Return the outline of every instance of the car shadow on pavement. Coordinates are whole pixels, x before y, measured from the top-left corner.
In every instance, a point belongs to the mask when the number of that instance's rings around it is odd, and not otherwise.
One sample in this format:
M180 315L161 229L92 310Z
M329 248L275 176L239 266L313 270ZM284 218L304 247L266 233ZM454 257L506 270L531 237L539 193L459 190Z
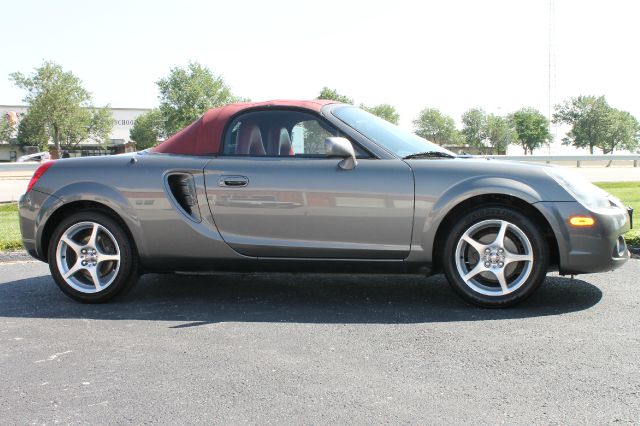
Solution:
M554 315L585 310L597 304L602 299L602 292L595 286L582 280L551 276L531 298L514 308L499 310L477 308L464 302L450 288L442 275L427 278L415 276L275 274L153 275L145 275L131 292L107 304L85 305L70 300L58 289L49 274L0 284L0 317L70 319L74 318L108 320L155 320L177 322L171 328L183 328L221 322L357 323L390 324L515 319Z

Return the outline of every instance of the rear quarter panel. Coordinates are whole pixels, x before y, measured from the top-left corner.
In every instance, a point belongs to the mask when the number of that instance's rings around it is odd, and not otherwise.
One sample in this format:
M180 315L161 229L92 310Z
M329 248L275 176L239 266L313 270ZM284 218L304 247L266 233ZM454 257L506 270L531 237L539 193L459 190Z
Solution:
M208 269L214 260L245 258L229 248L220 236L207 206L203 173L204 166L211 159L204 157L159 154L125 155L58 160L43 176L34 188L39 192L49 194L57 201L39 214L41 218L36 224L35 240L40 242L45 223L59 207L78 201L89 201L101 204L113 210L126 225L132 236L144 267L156 271L182 269ZM202 222L193 221L176 206L166 188L165 177L170 172L186 172L194 176L198 202L202 216Z

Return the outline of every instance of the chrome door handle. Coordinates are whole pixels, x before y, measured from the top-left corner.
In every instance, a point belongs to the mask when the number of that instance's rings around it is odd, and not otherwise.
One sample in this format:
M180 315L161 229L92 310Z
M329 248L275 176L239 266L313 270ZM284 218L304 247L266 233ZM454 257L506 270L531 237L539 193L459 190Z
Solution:
M221 176L218 182L218 186L225 187L242 187L247 186L249 181L247 177L243 176Z

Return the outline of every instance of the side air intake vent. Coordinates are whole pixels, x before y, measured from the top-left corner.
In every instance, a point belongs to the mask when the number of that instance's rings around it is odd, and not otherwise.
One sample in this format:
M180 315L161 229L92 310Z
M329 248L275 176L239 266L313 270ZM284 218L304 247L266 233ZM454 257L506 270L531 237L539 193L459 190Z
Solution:
M182 209L186 214L196 221L200 222L201 218L196 195L196 191L193 176L187 173L176 173L168 176L167 181L169 189L175 201Z

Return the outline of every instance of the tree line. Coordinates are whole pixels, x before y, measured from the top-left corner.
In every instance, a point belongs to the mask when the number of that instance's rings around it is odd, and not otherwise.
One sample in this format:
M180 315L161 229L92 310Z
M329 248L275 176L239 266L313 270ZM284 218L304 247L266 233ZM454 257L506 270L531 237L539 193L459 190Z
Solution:
M454 119L435 108L424 108L413 122L414 130L416 134L440 145L452 147L475 148L481 153L504 154L509 145L520 145L525 155L553 140L549 128L549 121L541 112L531 107L524 107L510 114L503 116L487 113L481 108L472 108L463 113L461 117L462 128L458 129ZM611 107L603 96L578 96L556 105L551 122L558 125L564 124L572 127L562 140L562 144L582 148L588 148L592 155L597 147L605 154L612 153L616 150L637 151L640 145L640 125L637 119L628 112ZM399 117L394 107L388 104L384 104L369 108L361 104L360 107L397 125ZM318 98L353 104L352 100L334 90L324 87Z
M86 140L92 140L100 144L106 144L115 123L108 105L98 108L93 106L91 94L83 87L80 79L53 62L45 62L28 76L16 71L9 76L15 85L26 92L24 100L29 110L18 123L0 119L0 139L24 146L36 146L46 150L49 140L53 142L52 153L55 158L62 148L71 148ZM471 148L482 153L505 153L509 145L519 145L527 155L552 140L547 117L534 108L526 107L505 116L487 114L483 108L471 108L461 116L461 128L457 127L454 119L435 108L424 108L413 122L415 133L438 144L451 147ZM190 62L187 66L171 68L167 76L157 81L159 106L137 117L130 131L130 137L136 144L136 149L145 149L172 135L201 116L208 109L249 99L234 94L223 78L197 62ZM640 124L630 113L611 107L603 96L577 96L555 106L552 123L570 125L570 130L562 140L563 144L589 149L592 154L596 148L607 154L621 149L633 151L638 149L640 138ZM394 124L398 123L400 117L394 106L386 103L370 106L360 103L359 107ZM356 105L353 99L327 87L323 87L316 98Z

